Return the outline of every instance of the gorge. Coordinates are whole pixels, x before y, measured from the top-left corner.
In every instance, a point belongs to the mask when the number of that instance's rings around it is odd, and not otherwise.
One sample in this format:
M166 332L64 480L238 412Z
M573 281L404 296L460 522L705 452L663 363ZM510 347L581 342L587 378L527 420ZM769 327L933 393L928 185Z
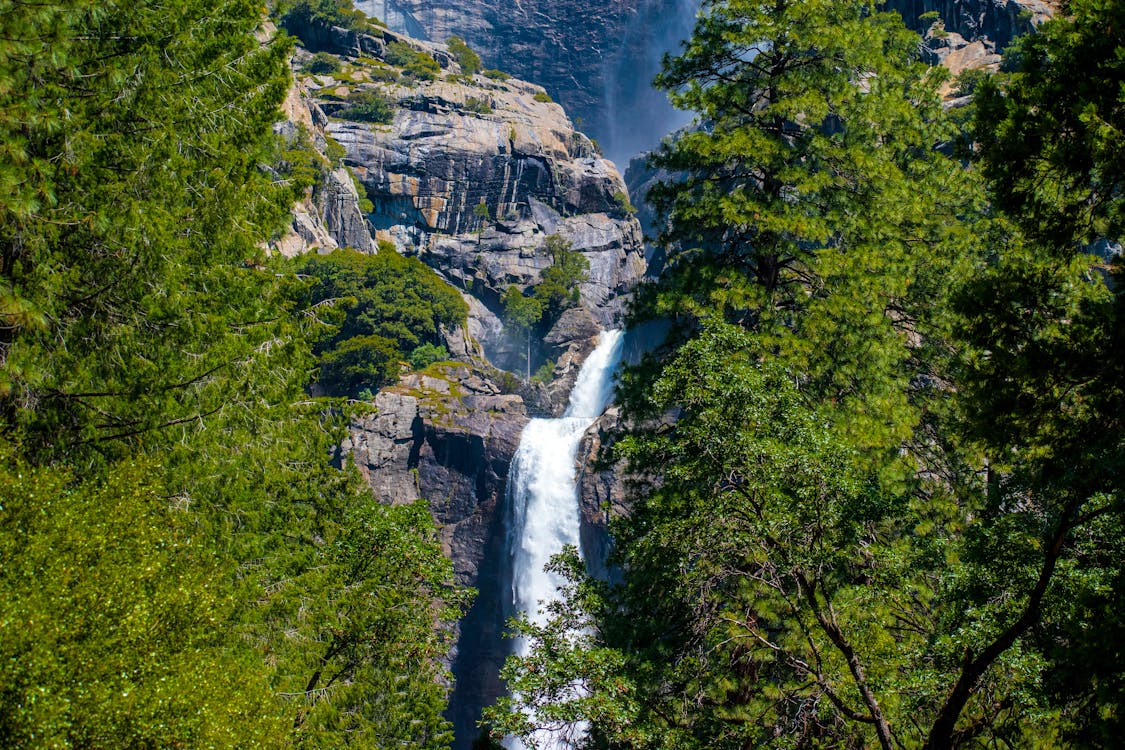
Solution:
M546 569L552 558L568 547L581 548L581 519L576 462L579 445L584 435L612 400L615 372L622 356L623 336L619 329L600 333L598 344L586 359L571 392L566 410L561 417L533 419L525 428L509 474L509 538L513 613L524 613L533 623L546 624L548 604L557 600L562 578ZM561 727L541 737L547 747L566 748L572 740L563 739L579 730L574 727ZM517 640L514 651L526 655L527 644ZM521 750L523 745L517 742L510 746L515 750Z

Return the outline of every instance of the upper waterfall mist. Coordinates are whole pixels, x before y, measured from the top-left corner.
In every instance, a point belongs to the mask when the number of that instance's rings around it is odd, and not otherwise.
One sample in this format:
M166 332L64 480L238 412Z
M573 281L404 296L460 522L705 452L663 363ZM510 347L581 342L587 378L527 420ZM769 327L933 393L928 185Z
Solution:
M660 71L663 55L679 51L682 41L689 38L702 0L643 0L638 9L636 22L629 25L617 52L606 60L604 77L605 89L603 94L608 131L598 136L607 156L623 170L632 158L644 151L655 149L662 138L690 121L691 114L674 108L668 101L666 93L653 87L653 80Z

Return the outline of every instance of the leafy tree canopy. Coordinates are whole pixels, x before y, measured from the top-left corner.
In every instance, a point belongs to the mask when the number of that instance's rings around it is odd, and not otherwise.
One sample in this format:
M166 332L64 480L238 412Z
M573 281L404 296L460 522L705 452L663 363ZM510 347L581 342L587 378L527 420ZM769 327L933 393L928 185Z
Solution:
M464 40L458 36L452 36L447 39L447 44L450 51L454 56L461 68L463 73L471 76L481 71L482 67L482 62L480 56L468 46Z
M436 626L459 600L429 518L420 508L392 509L374 503L356 473L329 463L343 436L343 416L305 393L325 324L290 268L260 258L263 242L285 225L291 203L323 166L300 144L279 145L270 131L289 82L284 39L260 41L262 7L252 2L73 3L62 0L0 12L0 133L0 182L9 187L0 205L0 446L0 576L4 658L3 737L10 746L275 746L336 747L388 742L419 747L441 747L448 724L439 716L448 683L439 664L448 647Z
M365 387L373 389L397 379L399 361L407 360L411 352L424 345L440 346L443 342L442 329L464 325L469 311L459 293L419 260L402 256L392 250L370 255L344 249L325 256L311 256L298 262L297 272L310 277L311 283L302 295L302 305L325 311L322 318L331 325L316 348L322 356L320 384L332 394L353 395Z

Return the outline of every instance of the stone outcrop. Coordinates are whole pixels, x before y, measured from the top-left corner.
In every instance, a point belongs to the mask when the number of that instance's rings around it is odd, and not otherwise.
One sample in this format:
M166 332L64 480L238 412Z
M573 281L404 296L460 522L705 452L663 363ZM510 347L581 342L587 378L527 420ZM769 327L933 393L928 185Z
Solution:
M592 5L588 0L523 0L513 3L488 3L477 0L357 0L356 6L369 15L382 19L395 30L440 43L452 35L461 35L481 54L487 66L506 70L521 78L542 84L599 139L612 137L615 116L644 106L660 53L672 47L689 27L698 0L609 0ZM666 39L670 19L680 19L672 39Z
M487 66L500 68L546 87L617 158L627 158L638 150L654 146L653 136L638 141L630 136L653 125L664 128L655 139L687 120L670 118L661 93L653 93L649 84L657 72L661 52L678 49L678 41L688 36L699 0L611 0L592 7L587 0L524 0L514 3L497 3L480 0L357 0L356 5L368 15L382 19L394 30L439 43L454 34L462 36L481 53ZM1059 0L888 0L882 6L901 13L909 26L924 34L932 22L918 20L925 12L938 11L946 31L963 39L966 47L979 45L993 55L1057 10ZM977 55L976 48L964 53Z
M449 717L457 728L457 747L469 746L482 708L504 692L498 673L508 652L502 629L511 593L506 571L506 488L509 466L528 418L521 396L502 393L490 372L466 365L437 365L422 373L405 376L397 386L379 392L374 403L376 413L353 422L343 449L364 475L376 498L399 504L425 498L441 530L442 547L452 560L458 583L477 588L477 599L459 626L459 636L451 667L456 679Z
M533 341L533 369L548 359L560 362L562 380L534 401L540 411L556 412L574 378L570 373L589 350L586 342L596 329L612 327L621 318L626 297L644 271L644 246L640 226L631 213L626 187L616 168L539 87L519 80L465 75L443 46L404 38L385 30L366 34L339 29L320 30L316 42L341 57L347 68L338 75L307 76L302 79L309 118L324 141L342 145L344 170L335 170L341 190L322 189L321 210L297 208L294 228L296 252L313 245L330 250L334 243L358 246L356 237L369 228L377 239L392 242L400 252L416 255L463 292L471 307L466 332L450 332L446 339L453 357L470 362L484 354L498 366L521 370L525 342L512 342L499 319L501 295L513 284L525 290L536 283L552 261L544 249L547 236L559 235L586 258L591 270L579 288L584 326L574 326L575 314L557 323L543 341ZM443 72L433 81L403 77L387 83L387 65L379 58L394 40L437 59ZM347 98L363 90L377 90L396 104L392 122L383 125L348 120ZM372 208L361 223L354 219L350 177L355 176ZM323 216L324 230L316 225L316 216Z
M305 198L294 207L289 231L274 243L275 249L284 256L290 257L312 251L327 253L339 247L350 247L365 253L375 253L376 246L364 215L360 209L358 192L346 169L336 169L328 173L323 183L309 191Z
M477 76L471 84L445 80L389 90L401 105L389 127L334 119L327 127L328 134L347 149L345 161L363 185L374 206L372 221L379 235L392 239L403 251L414 252L447 279L497 311L499 297L511 283L524 287L534 284L551 261L541 249L548 234L560 234L590 261L590 278L581 288L583 301L602 324L608 326L621 311L621 298L643 272L643 243L638 223L624 209L625 185L613 164L600 157L589 140L575 129L558 105L544 100L541 88L515 80L499 82Z
M441 527L442 545L454 561L459 583L472 586L478 584L478 567L505 492L509 463L528 418L521 396L503 393L488 372L465 364L443 364L404 377L396 386L380 391L374 400L375 413L352 424L345 448L379 499L398 504L425 498Z
M933 22L921 19L924 13L938 12L945 33L957 35L969 43L980 42L992 53L1000 52L1018 36L1029 32L1038 24L1052 16L1060 4L1057 0L888 0L883 4L886 9L899 12L908 26L920 33L927 33Z
M605 563L611 551L611 540L607 527L611 517L625 514L628 510L623 464L609 464L603 463L613 439L620 426L620 410L612 406L587 430L579 447L578 456L580 471L578 481L579 507L581 522L580 537L583 556L592 574L604 579L611 577Z
M374 253L376 249L370 226L360 206L360 197L356 186L347 168L340 167L327 171L318 185L308 190L304 198L294 206L289 231L273 243L273 249L286 257L290 257L312 251L327 253L339 247L351 247L365 253ZM314 147L323 153L326 144L323 127L328 121L322 110L309 101L307 90L297 82L290 90L282 106L286 119L275 125L275 131L289 142L291 146L299 144L302 138L309 139Z

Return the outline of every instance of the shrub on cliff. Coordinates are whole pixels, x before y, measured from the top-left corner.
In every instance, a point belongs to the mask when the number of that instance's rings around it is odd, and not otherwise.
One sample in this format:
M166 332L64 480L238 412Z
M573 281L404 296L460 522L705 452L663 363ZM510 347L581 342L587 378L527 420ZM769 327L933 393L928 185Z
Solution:
M441 328L461 325L467 320L468 308L458 293L419 260L402 256L391 250L368 255L351 250L338 250L329 255L308 257L298 265L298 272L312 278L302 297L302 305L324 310L323 317L330 325L316 350L320 357L320 384L329 394L353 396L364 388L376 389L395 380L398 374L398 361L411 361L411 354L422 348L419 358L434 354L443 343Z
M427 81L434 80L440 72L440 66L430 54L416 49L404 42L398 41L392 41L387 46L384 59L387 63L402 68L404 74L414 79Z
M362 89L353 92L347 96L347 106L339 111L338 115L345 119L380 124L387 124L394 120L395 102L388 96L378 89Z
M448 38L447 43L450 52L454 57L460 66L464 74L469 75L474 75L480 71L482 67L482 61L479 55L469 47L463 39L458 36L452 36Z
M312 58L305 63L303 67L303 71L316 75L325 75L338 72L341 68L340 61L336 56L326 52L321 51L314 54Z
M367 16L355 8L351 0L296 0L296 2L279 4L276 12L280 26L307 46L316 47L318 42L318 32L322 33L334 26L356 31L364 31L372 26Z

